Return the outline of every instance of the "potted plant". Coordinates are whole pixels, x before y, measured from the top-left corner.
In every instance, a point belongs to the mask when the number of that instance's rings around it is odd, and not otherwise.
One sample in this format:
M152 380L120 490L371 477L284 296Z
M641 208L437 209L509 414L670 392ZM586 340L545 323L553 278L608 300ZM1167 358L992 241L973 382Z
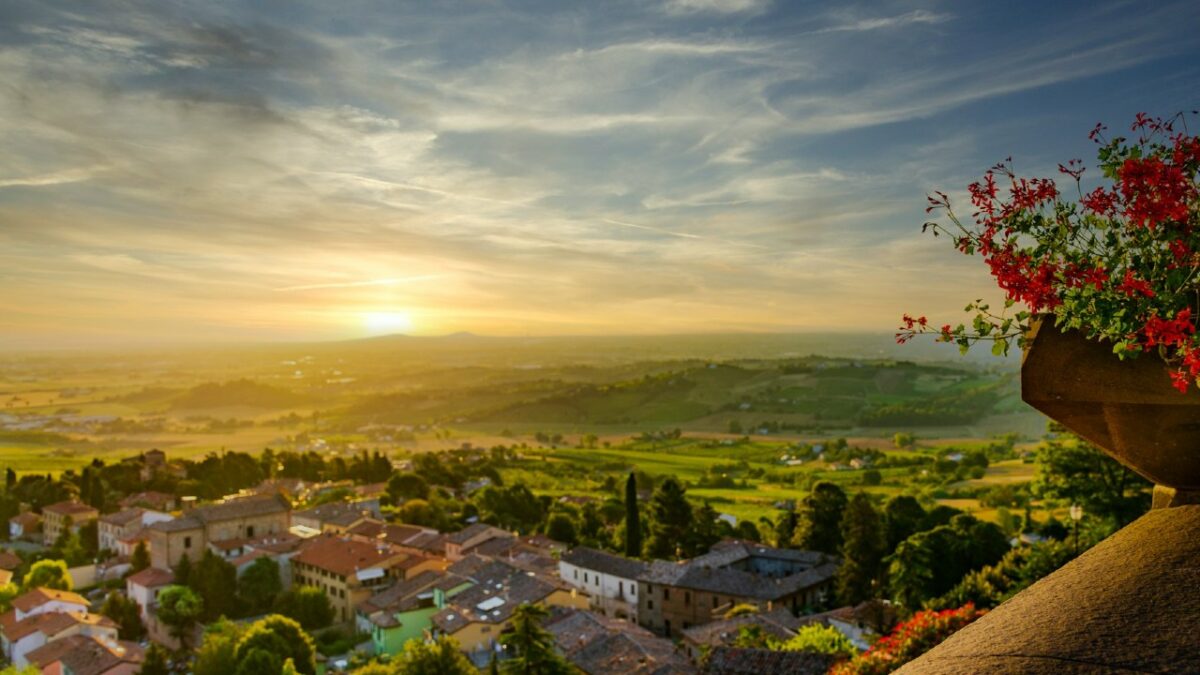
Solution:
M968 188L974 212L969 222L956 216L945 193L930 195L928 212L941 212L945 219L923 226L936 236L946 235L962 254L980 255L1006 297L1002 309L994 310L982 300L966 305L971 321L937 328L924 317L905 316L896 340L902 343L926 332L965 351L981 341L991 342L993 354L1006 355L1013 343L1023 348L1022 393L1024 400L1161 486L1200 491L1200 338L1196 330L1200 309L1200 138L1190 135L1185 114L1165 119L1139 114L1131 127L1137 138L1105 137L1106 128L1098 124L1089 137L1098 144L1099 170L1107 183L1083 190L1084 165L1076 159L1058 167L1068 187L1061 188L1055 179L1018 177L1010 159L996 166Z

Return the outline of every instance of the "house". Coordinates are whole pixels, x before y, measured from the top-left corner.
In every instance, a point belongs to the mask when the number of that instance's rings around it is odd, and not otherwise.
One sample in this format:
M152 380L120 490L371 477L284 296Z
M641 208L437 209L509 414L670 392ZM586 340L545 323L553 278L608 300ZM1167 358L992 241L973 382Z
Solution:
M425 571L410 578L398 581L390 587L360 603L356 609L356 624L359 631L371 635L374 655L399 655L409 640L423 638L432 625L431 617L445 607L447 600L476 584L472 579L448 572Z
M121 508L126 509L137 507L142 507L161 512L173 511L176 507L177 501L174 495L153 491L145 491L130 495L122 499L118 503Z
M291 521L294 526L309 527L320 532L344 532L360 521L368 518L379 519L381 515L377 502L332 502L301 511L293 511Z
M515 609L523 604L570 607L586 609L588 598L554 578L539 576L494 560L482 566L469 577L476 583L446 601L446 606L431 617L434 635L451 636L477 665L486 664L488 655L496 648L500 635L508 626Z
M681 643L686 650L690 658L698 662L715 647L735 647L742 629L755 629L766 636L784 643L796 635L796 630L804 623L784 607L776 607L772 611L763 613L744 614L728 619L721 619L682 630Z
M778 651L763 649L752 649L725 647L717 647L710 652L704 663L701 673L705 675L763 675L768 673L783 675L823 675L829 671L836 658L832 655L814 652Z
M165 588L173 583L175 577L171 571L153 567L149 567L133 574L126 578L126 596L138 604L143 622L149 621L159 593Z
M321 589L329 599L334 609L336 621L345 622L353 620L355 607L386 585L392 577L404 575L393 573L393 569L408 558L409 554L398 552L385 545L372 544L340 536L324 535L308 541L300 551L290 559L293 585L310 586ZM415 576L423 570L410 570Z
M156 522L172 521L173 515L140 507L133 507L100 517L98 525L99 549L111 551L120 554L129 555L130 551L122 552L121 542L133 542L136 547L137 536L148 526Z
M576 547L561 557L558 564L559 576L563 581L587 594L590 599L589 605L592 610L603 615L637 622L637 601L638 580L648 569L647 563L585 547Z
M47 546L52 546L64 530L68 529L72 532L78 533L80 527L85 524L98 518L99 514L98 510L91 506L72 500L49 505L43 508L43 543Z
M279 534L274 534L252 540L233 540L239 542L235 556L228 560L236 569L240 577L258 558L266 557L275 561L279 568L281 582L285 589L290 588L292 584L291 566L290 561L306 543L307 539L294 535L290 531Z
M29 652L26 656L29 663L45 675L133 675L139 672L144 659L144 650L136 643L124 641L112 642L92 636L74 635L50 643Z
M290 506L284 498L276 495L239 498L191 509L182 516L173 520L152 523L147 529L150 534L152 566L162 569L173 568L185 554L194 560L198 559L211 542L220 542L235 539L248 539L287 532L290 525Z
M141 467L139 471L140 478L144 482L149 481L159 473L167 469L166 453L156 448L146 452L141 455Z
M667 637L675 637L688 628L714 621L736 604L752 604L764 612L782 606L797 614L823 602L839 564L824 553L773 548L751 542L727 541L716 544L708 554L680 562L654 561L638 580L638 621L640 625Z
M695 666L669 641L626 621L614 619L583 610L554 608L543 626L554 636L557 647L574 666L587 675L606 675L612 673L627 675L683 675L697 672Z
M500 528L481 523L476 523L464 529L446 536L445 543L445 557L453 562L462 559L475 547L489 540L499 537L511 537L510 533Z
M79 595L71 592L45 588L36 588L14 599L11 610L0 616L0 644L6 657L19 668L24 668L29 663L26 657L28 653L48 643L75 635L85 635L117 640L117 625L110 619L101 615L89 613L89 601Z
M27 511L14 516L9 519L9 534L11 540L28 540L35 541L39 539L42 529L42 517L31 511Z

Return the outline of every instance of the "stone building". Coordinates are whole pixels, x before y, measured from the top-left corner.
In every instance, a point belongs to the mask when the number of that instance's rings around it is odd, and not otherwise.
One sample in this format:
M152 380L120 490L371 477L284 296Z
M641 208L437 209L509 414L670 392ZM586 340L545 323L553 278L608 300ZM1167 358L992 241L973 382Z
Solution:
M100 516L98 510L91 506L77 501L63 501L43 507L43 543L47 546L52 546L64 530L69 527L73 532L77 532L82 525L95 520Z
M838 566L835 560L824 553L773 548L748 542L728 541L714 546L710 553L682 562L654 561L638 581L638 621L640 625L668 638L678 636L683 630L719 619L732 607L739 604L751 604L766 612L782 606L794 614L808 611L824 602Z
M147 528L150 536L151 561L153 566L162 569L174 567L185 554L193 561L199 559L210 544L239 539L248 539L287 532L290 525L290 505L280 496L255 496L235 499L191 509L182 516L173 520L154 523Z

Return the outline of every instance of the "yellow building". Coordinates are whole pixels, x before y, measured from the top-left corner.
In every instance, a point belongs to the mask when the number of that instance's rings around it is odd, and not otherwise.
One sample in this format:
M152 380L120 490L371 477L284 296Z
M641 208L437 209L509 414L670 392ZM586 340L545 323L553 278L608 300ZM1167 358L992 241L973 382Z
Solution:
M182 516L173 520L153 523L145 529L149 534L152 566L162 569L173 568L185 554L194 562L201 557L209 544L239 539L252 539L269 535L286 533L290 525L290 504L281 496L255 496L233 499L219 503L191 509Z
M405 565L413 557L406 553L398 552L383 544L373 544L340 536L323 535L309 542L290 561L293 585L317 587L325 593L334 609L336 622L346 622L355 619L355 606L367 599L394 578L404 579L409 574L414 576L425 570L444 569L444 564L436 560L423 559L417 564Z
M82 525L95 520L100 516L98 510L86 504L76 501L64 501L47 506L43 508L43 541L46 546L52 546L65 529L69 527L71 531L77 532Z

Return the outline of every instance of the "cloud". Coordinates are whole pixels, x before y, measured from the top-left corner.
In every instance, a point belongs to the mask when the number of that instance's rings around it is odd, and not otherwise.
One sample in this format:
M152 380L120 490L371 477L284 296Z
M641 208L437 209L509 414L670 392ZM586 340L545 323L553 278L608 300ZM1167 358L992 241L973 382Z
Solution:
M725 14L759 13L763 11L771 4L770 0L666 0L664 7L669 14L683 14L702 13Z
M15 178L0 178L0 188L9 187L41 187L75 183L88 180L100 170L100 168L89 167L89 168L68 169L40 175Z
M905 14L888 17L865 18L849 21L813 31L809 34L818 34L848 32L858 32L897 28L921 24L937 24L949 21L952 17L947 14L943 14L921 10L915 10Z
M357 288L376 286L392 286L422 281L432 280L441 278L437 275L422 275L413 277L399 278L377 279L363 281L318 283L273 288L272 291L279 292L293 292L315 290Z

